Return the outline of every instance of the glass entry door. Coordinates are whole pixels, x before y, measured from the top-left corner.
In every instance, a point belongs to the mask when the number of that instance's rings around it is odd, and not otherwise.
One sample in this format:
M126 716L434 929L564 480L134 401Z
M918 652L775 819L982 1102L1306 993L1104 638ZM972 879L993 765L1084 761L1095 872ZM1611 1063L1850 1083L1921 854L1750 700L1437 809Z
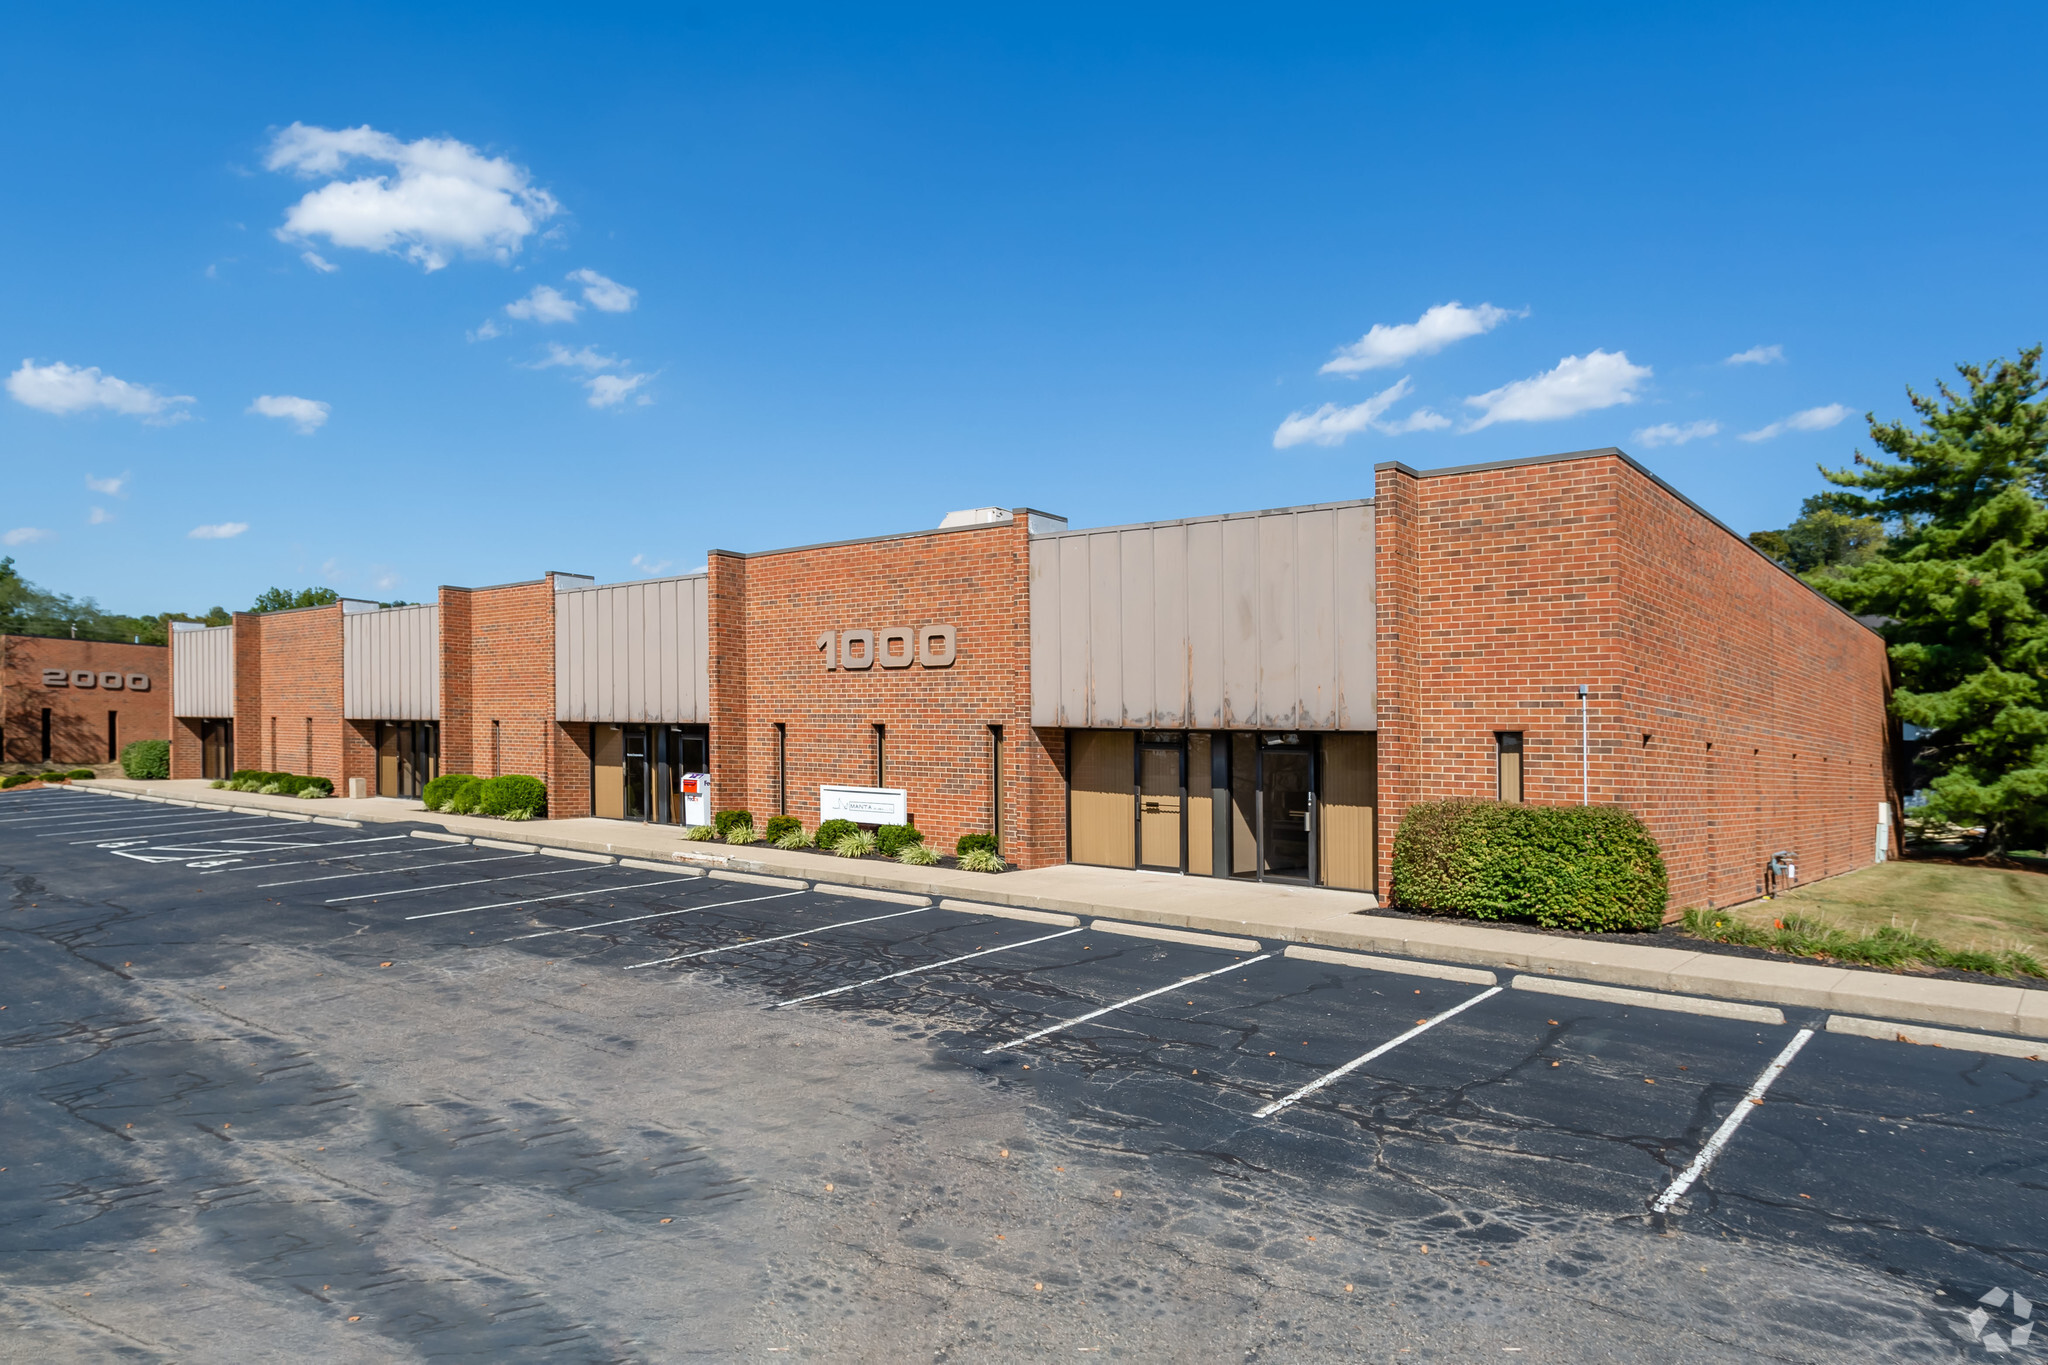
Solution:
M1260 826L1261 874L1268 879L1314 881L1316 872L1313 833L1315 776L1313 751L1291 736L1262 736L1259 754L1258 818Z
M649 818L649 737L645 727L632 726L625 729L623 748L623 816L630 820L645 820Z
M377 795L417 799L427 783L439 775L438 722L378 722Z
M653 818L656 822L680 825L685 824L684 783L688 776L708 773L708 729L699 727L664 726L657 731L657 770L654 788L657 794Z
M1148 738L1139 745L1138 863L1142 868L1180 872L1184 869L1184 819L1185 747L1178 736L1169 741Z
M202 777L214 780L227 779L233 771L232 721L223 719L201 721Z

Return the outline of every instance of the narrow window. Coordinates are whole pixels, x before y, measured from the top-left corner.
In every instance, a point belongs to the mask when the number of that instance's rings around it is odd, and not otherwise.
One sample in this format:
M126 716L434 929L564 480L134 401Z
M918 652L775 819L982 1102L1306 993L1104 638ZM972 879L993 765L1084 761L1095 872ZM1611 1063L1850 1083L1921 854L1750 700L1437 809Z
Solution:
M305 717L304 764L300 771L300 775L311 775L313 767L312 761L313 741L313 721L312 717Z
M998 854L1002 853L1004 848L1004 824L1003 819L1004 803L1003 728L999 725L989 725L991 773L991 832L996 840Z
M491 775L495 777L501 775L500 721L495 719L491 723Z
M881 723L873 723L874 739L874 786L879 787L886 786L886 726Z
M277 731L277 718L274 714L270 719L269 750L269 760L274 766L279 760L279 755Z
M786 723L775 723L776 761L778 814L787 815L789 810L788 797L786 731Z
M110 710L107 714L107 726L108 762L115 762L118 757L118 711Z
M1497 732L1497 786L1498 800L1504 803L1521 803L1524 799L1523 766L1523 732Z
M41 759L45 762L50 761L52 754L51 744L52 730L52 712L50 708L42 708L41 713Z

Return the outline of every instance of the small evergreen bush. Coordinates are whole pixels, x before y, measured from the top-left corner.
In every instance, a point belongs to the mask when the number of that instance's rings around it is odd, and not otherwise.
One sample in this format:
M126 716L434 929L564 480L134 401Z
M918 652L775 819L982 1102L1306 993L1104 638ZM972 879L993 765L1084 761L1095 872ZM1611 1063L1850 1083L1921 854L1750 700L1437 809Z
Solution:
M728 836L735 825L742 825L751 830L754 824L751 812L744 809L731 809L715 813L713 820L714 831L722 839Z
M514 811L529 811L528 819L545 814L546 807L546 790L542 780L527 775L509 774L482 781L479 785L477 804L483 814L502 818Z
M814 842L818 848L830 850L835 849L839 841L848 835L859 832L859 826L854 822L842 819L833 819L822 822L815 833Z
M911 825L885 825L878 826L875 832L876 850L884 856L894 858L909 846L922 843L923 835Z
M12 774L0 779L0 790L6 790L23 785L35 780L34 776L27 774Z
M168 740L140 740L126 745L120 752L119 761L125 776L133 780L159 780L168 778L170 769L170 744Z
M449 814L473 814L478 810L484 781L471 775L462 783L458 785L448 799L445 808Z
M770 817L764 830L764 836L769 843L780 846L780 840L791 830L801 831L801 822L797 817L784 814Z
M1666 870L1657 844L1635 815L1619 807L1538 806L1469 801L1441 801L1409 806L1396 833L1392 865L1391 900L1399 908L1485 919L1523 919L1545 927L1594 932L1656 929L1661 923L1668 896Z
M991 849L985 847L978 846L969 848L967 852L959 856L957 863L958 868L963 871L993 873L1007 870L1007 863Z
M845 858L856 858L865 856L876 850L876 839L874 834L857 829L853 832L845 835L832 845L832 850L837 856Z
M965 858L970 851L979 849L995 855L998 851L997 838L991 833L968 833L960 836L956 842L955 858Z
M84 768L79 768L68 771L63 775L70 780L87 780L95 778L96 774L92 769Z
M463 783L473 779L473 775L464 773L445 773L427 782L422 791L422 801L428 811L437 812L443 810L456 789Z

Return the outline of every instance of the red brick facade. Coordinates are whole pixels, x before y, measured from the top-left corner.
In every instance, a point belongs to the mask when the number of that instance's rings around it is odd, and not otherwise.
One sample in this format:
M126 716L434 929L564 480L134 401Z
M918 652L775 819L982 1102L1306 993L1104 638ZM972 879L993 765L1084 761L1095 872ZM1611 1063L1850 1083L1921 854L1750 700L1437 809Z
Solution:
M72 767L110 762L130 742L171 738L169 653L163 646L12 635L0 637L0 762ZM44 710L50 712L50 751L46 758L42 748ZM62 686L46 684L45 670L60 670L65 680ZM147 678L147 686L139 691L128 685L131 677Z
M1394 834L1406 806L1428 798L1496 796L1495 732L1523 733L1526 800L1549 805L1589 800L1639 813L1666 851L1673 908L1725 905L1757 894L1764 862L1778 849L1796 850L1804 876L1832 875L1873 861L1879 806L1891 797L1885 760L1887 659L1880 639L1615 452L1421 476L1401 466L1381 466L1377 493L1380 712L1380 885L1385 886ZM1586 763L1582 774L1578 684L1588 684Z

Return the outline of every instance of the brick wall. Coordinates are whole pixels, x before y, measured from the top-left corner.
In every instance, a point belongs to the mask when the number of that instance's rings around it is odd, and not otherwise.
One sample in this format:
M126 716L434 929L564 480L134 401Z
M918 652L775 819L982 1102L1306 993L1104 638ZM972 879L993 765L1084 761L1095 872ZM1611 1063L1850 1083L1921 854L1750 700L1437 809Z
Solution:
M1036 866L1064 860L1063 735L1034 731L1029 722L1028 563L1025 517L1006 523L795 551L710 557L714 803L720 808L745 804L761 823L778 809L775 724L787 729L788 811L816 827L820 784L872 785L876 722L886 727L885 785L908 789L911 816L933 847L949 852L959 834L991 830L991 725L1005 734L1005 852L1015 866ZM951 624L958 631L956 660L948 667L826 671L820 633Z
M441 771L465 772L484 777L516 773L538 777L548 785L551 815L562 816L589 814L587 765L561 772L555 716L554 595L551 579L479 589L441 588ZM497 771L492 772L494 721Z
M236 614L235 766L327 778L344 794L348 776L374 777L374 749L343 722L342 606L337 604L281 612Z
M169 651L162 646L24 636L0 636L0 762L34 764L42 762L42 710L51 710L51 763L70 767L109 762L108 712L115 712L114 737L118 748L139 740L171 738ZM94 686L45 687L42 675L47 668L94 674ZM116 690L98 686L99 674L120 673L124 685ZM137 674L150 678L147 691L128 690L125 679Z
M1640 814L1667 854L1673 907L1725 904L1754 894L1763 860L1778 847L1798 850L1805 875L1828 875L1872 862L1877 804L1886 798L1883 642L1616 454L1421 477L1398 466L1381 466L1377 496L1380 675L1380 885L1385 888L1394 834L1405 806L1420 800L1496 796L1495 731L1523 732L1526 800L1546 804L1577 803L1585 779L1594 803L1622 805ZM1583 780L1577 684L1589 684L1587 755Z

